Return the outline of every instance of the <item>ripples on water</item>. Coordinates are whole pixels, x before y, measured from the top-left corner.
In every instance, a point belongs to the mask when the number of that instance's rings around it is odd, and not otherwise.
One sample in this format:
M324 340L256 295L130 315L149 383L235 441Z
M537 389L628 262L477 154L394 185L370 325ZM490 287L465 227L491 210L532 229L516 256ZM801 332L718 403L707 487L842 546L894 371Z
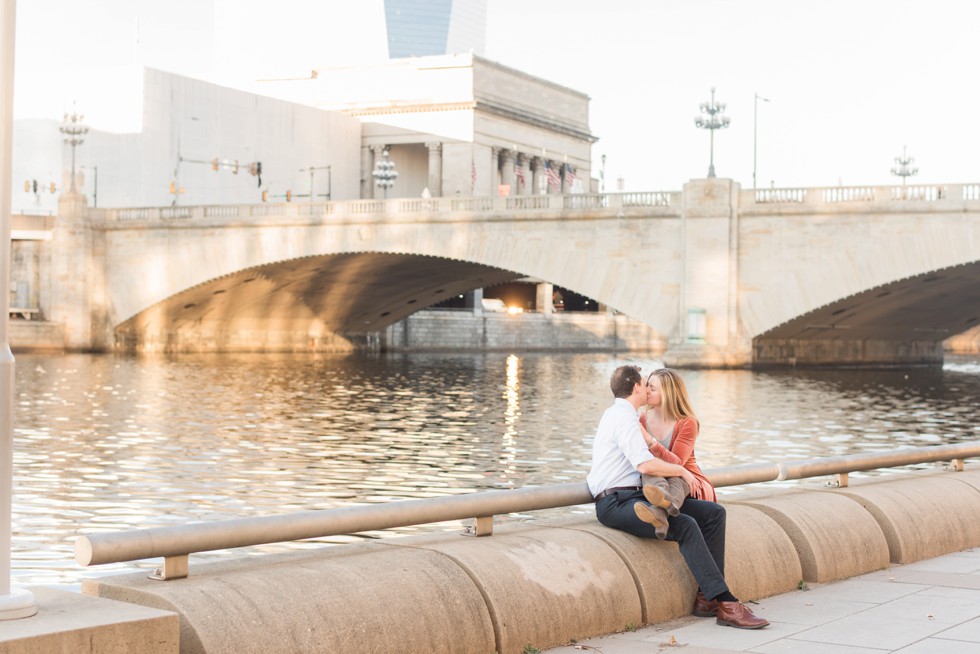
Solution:
M638 362L647 373L661 364L652 360L622 360L607 354L317 356L313 355L212 355L136 358L111 356L22 354L16 357L15 379L13 581L75 588L82 578L131 569L134 563L83 569L72 562L73 541L80 534L274 514L524 486L584 480L590 464L592 434L602 412L612 400L607 381L615 366ZM976 405L980 392L980 361L965 358L937 370L682 371L703 425L696 452L703 468L770 460L779 461L980 439ZM310 546L309 541L196 555L193 561ZM422 530L460 528L459 522L321 540L339 542ZM155 568L158 559L136 565ZM592 513L588 506L568 510Z

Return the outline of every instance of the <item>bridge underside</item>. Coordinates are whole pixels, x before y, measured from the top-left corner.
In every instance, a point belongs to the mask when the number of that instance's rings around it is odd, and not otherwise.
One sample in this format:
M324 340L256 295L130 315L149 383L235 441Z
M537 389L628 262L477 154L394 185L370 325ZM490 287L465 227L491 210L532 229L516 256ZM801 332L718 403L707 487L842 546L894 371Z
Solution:
M472 263L436 257L374 253L360 253L299 258L248 269L204 283L176 294L119 325L115 331L117 349L129 351L350 351L363 342L368 334L375 333L421 309L463 292L518 279L521 274Z
M753 364L757 366L776 365L935 365L942 364L944 340L980 325L980 261L905 279L851 296L808 313L753 338Z

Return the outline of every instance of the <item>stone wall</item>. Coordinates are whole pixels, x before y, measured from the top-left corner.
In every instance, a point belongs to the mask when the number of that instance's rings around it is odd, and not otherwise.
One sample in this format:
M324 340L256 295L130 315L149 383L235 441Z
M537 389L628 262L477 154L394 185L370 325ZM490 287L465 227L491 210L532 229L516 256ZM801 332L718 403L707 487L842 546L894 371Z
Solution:
M472 351L517 350L529 351L577 350L664 352L667 342L651 328L626 316L607 313L556 313L549 315L538 313L511 315L504 313L427 310L417 313L393 325L382 333L381 348L390 351L442 351L449 350Z

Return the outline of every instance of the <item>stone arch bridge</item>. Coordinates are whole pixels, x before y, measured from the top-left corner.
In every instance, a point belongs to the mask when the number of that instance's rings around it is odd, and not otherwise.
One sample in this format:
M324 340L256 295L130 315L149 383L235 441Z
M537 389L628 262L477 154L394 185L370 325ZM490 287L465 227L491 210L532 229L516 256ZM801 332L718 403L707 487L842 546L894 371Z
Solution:
M264 349L331 348L370 337L406 316L457 293L527 276L568 288L648 326L667 345L668 359L713 365L941 363L943 340L980 326L980 185L742 190L730 179L689 181L681 192L589 195L368 200L327 203L94 210L70 196L63 198L51 241L50 268L42 299L49 319L65 323L70 347L78 349Z

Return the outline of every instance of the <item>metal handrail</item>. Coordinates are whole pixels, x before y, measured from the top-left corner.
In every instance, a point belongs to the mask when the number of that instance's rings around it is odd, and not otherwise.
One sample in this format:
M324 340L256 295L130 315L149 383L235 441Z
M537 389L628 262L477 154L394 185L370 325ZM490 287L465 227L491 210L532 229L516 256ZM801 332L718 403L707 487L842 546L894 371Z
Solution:
M157 570L158 579L186 576L186 556L192 553L362 532L374 530L471 518L484 522L483 535L490 533L493 515L556 508L591 503L593 499L585 482L576 482L508 490L493 490L448 497L399 501L381 505L359 506L250 518L81 536L75 542L75 560L84 566L161 557L182 559L181 573L161 576ZM960 470L964 459L980 457L980 441L920 448L906 448L886 452L818 458L782 463L756 463L707 470L706 474L715 487L721 487L779 480L797 479L940 461L956 461Z

